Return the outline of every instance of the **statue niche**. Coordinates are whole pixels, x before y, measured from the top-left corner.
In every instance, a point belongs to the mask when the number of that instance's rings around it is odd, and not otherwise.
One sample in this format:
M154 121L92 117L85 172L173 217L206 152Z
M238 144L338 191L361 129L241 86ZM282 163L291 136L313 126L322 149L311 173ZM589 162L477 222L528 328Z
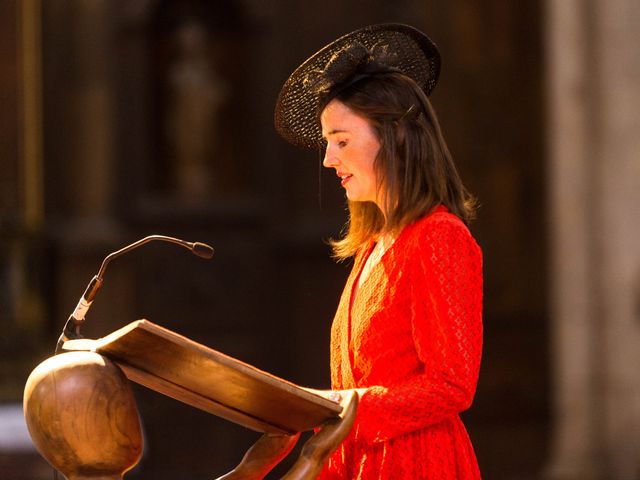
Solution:
M152 64L149 80L152 106L149 119L152 129L150 162L148 166L150 194L162 204L166 202L183 207L204 207L246 194L248 185L245 165L246 147L241 136L241 129L247 122L243 107L247 92L246 69L251 68L237 59L246 58L247 40L242 11L234 4L220 3L167 1L156 4L149 16L149 53Z
M166 79L166 114L164 118L164 136L173 171L173 192L182 200L203 199L214 195L224 182L221 177L225 174L216 160L223 152L220 125L222 108L229 99L229 88L226 80L219 75L208 48L208 34L204 26L195 19L189 19L179 25L173 35L173 45L175 55L167 66Z

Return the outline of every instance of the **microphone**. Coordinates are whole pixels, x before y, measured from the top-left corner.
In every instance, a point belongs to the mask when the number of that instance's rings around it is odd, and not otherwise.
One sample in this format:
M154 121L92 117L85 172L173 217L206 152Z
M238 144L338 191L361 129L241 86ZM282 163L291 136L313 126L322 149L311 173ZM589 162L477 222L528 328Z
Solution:
M114 259L147 243L154 241L162 241L176 244L186 248L199 257L206 259L211 259L215 251L212 247L204 243L198 242L189 242L177 238L161 235L150 235L108 255L104 259L98 272L89 283L74 310L65 324L56 346L55 354L59 354L65 341L72 339L82 338L80 331L80 327L84 323L85 317L95 297L103 282L104 273L108 264Z

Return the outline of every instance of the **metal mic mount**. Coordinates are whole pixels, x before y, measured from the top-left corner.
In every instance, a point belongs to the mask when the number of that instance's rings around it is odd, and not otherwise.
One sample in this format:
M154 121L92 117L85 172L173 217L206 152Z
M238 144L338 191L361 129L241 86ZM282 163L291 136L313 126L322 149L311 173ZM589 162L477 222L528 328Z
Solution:
M127 252L152 241L162 241L177 244L189 250L196 255L203 258L208 259L212 258L214 252L213 248L206 244L199 242L189 242L172 237L161 235L150 235L110 254L104 259L98 272L89 283L73 312L68 319L58 340L55 352L56 354L60 353L63 344L67 340L82 338L80 331L81 326L97 292L101 287L105 270L110 261Z

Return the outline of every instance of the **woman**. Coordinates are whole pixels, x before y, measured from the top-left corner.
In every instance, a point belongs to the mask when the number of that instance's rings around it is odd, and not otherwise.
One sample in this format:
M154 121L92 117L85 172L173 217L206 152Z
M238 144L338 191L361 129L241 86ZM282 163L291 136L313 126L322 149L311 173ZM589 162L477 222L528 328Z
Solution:
M333 391L356 389L361 396L355 423L349 436L330 458L320 478L369 479L377 478L480 479L474 451L458 414L471 406L479 372L482 338L482 263L480 250L466 226L473 215L473 201L462 184L444 140L434 112L427 97L437 82L440 62L436 47L424 34L406 25L389 24L366 27L336 40L312 56L295 71L283 86L276 109L276 128L289 142L302 147L324 146L324 167L335 169L349 201L349 221L346 236L332 244L337 259L355 258L331 329L331 378Z

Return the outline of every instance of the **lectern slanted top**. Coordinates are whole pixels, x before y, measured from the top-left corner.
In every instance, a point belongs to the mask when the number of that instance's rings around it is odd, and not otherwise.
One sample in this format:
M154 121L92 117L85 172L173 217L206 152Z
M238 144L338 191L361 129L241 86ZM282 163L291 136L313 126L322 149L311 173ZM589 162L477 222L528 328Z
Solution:
M107 357L118 364L130 380L200 409L259 432L278 433L291 433L309 430L340 414L342 408L339 404L208 347L146 320L138 320L98 340L68 340L62 348L67 351L90 350Z

